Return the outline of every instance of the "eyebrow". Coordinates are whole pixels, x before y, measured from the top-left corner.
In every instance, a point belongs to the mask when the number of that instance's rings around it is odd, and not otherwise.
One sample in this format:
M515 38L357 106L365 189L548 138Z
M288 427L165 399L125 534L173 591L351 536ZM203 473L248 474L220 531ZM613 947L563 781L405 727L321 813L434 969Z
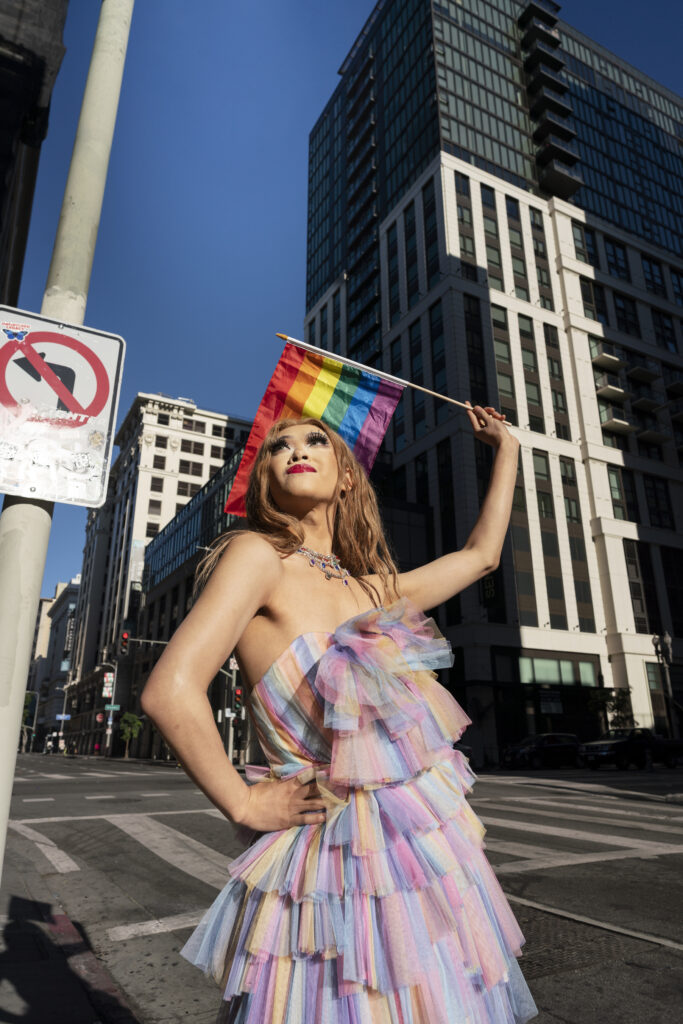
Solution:
M307 439L316 434L320 435L325 433L319 428L314 428L307 433L306 438ZM277 435L277 436L274 440L285 440L292 441L292 436L286 433L282 433Z

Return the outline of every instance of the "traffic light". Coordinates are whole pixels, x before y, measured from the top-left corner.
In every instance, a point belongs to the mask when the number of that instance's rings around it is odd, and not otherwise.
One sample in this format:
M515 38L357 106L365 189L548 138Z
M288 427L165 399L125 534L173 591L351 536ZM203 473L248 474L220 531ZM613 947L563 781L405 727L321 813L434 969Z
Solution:
M119 637L119 654L123 656L127 655L130 636L129 630L122 630Z
M243 690L241 686L237 686L234 690L234 704L235 712L241 711L243 704Z

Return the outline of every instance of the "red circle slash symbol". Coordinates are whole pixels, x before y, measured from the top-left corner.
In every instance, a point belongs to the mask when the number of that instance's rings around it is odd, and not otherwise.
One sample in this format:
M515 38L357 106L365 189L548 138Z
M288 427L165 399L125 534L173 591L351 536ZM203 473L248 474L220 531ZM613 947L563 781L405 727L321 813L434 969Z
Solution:
M76 339L56 332L38 331L29 333L23 340L14 340L0 348L0 403L9 409L21 407L9 390L6 379L8 366L13 356L18 352L28 361L38 376L43 379L55 393L65 409L77 416L79 420L57 419L54 422L64 426L78 425L85 419L98 415L106 405L110 390L107 370L101 361L90 348ZM94 373L96 385L95 395L92 401L87 407L83 407L34 346L48 343L60 345L76 352L84 358Z

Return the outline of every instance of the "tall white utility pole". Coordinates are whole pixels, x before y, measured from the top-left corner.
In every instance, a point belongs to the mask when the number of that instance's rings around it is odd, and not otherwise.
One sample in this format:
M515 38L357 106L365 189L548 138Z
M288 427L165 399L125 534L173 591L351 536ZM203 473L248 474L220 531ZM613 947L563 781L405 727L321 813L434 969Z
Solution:
M76 325L83 324L132 15L134 0L102 0L99 20L41 312L46 317ZM2 869L13 779L34 630L50 533L53 503L6 495L0 520L0 874Z

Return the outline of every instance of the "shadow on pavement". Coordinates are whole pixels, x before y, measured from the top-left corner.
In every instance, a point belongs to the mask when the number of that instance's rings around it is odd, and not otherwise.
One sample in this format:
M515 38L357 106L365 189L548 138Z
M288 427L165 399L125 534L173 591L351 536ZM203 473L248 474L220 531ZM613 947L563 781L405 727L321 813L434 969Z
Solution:
M2 939L0 943L0 1018L3 1024L88 1024L140 1024L129 1007L119 998L112 982L97 960L86 934L65 915L53 915L50 904L12 895L3 923Z

